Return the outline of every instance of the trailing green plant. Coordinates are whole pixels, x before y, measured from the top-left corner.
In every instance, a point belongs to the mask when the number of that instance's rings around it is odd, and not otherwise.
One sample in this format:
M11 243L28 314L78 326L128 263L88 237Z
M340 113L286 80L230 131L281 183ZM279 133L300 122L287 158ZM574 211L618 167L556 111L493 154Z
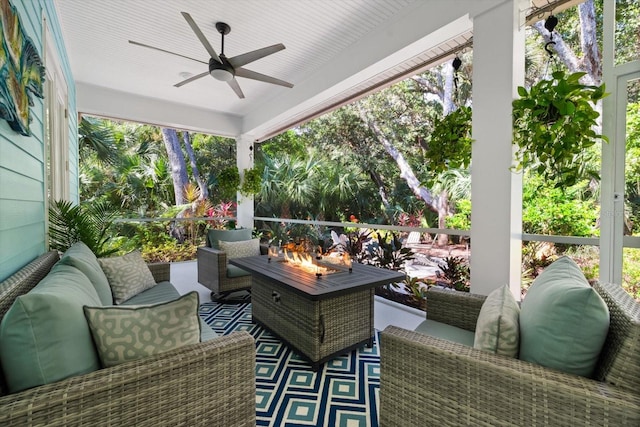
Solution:
M438 276L444 278L449 286L459 291L464 291L469 292L470 269L468 264L464 258L458 256L454 257L446 257L440 265L440 269L443 273L437 273Z
M567 75L562 71L553 72L551 80L542 80L529 89L518 87L519 99L513 100L513 143L517 148L514 170L534 169L547 180L555 182L557 187L564 187L573 185L586 174L597 175L596 171L587 171L585 168L590 155L589 148L600 141L609 142L607 137L597 133L594 129L600 114L595 108L596 103L606 96L604 84L598 86L581 84L579 80L587 73L580 72Z
M437 122L431 134L429 142L425 151L425 158L427 159L430 171L437 175L450 169L466 169L469 165L471 161L471 146L473 141L471 137L472 121L472 112L470 107L462 106L450 113Z
M252 195L258 194L261 190L262 180L262 171L255 167L253 169L244 169L244 176L240 192L243 196L248 197Z
M239 172L237 166L233 166L222 169L218 175L217 180L221 198L227 200L234 199L239 188L240 184L240 177Z
M117 248L108 248L107 244L110 239L108 232L116 218L117 212L111 204L105 201L97 201L85 204L77 205L68 201L58 200L51 204L49 210L49 248L63 252L76 242L81 241L87 245L98 258L117 252Z

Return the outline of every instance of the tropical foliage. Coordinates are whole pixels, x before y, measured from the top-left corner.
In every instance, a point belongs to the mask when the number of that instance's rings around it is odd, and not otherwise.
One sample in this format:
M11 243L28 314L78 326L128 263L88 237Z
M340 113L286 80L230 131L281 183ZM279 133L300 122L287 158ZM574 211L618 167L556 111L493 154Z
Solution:
M112 235L109 233L118 212L107 202L87 203L80 205L75 205L70 202L61 200L53 203L49 210L49 248L64 252L76 242L83 242L100 258L115 252L117 249L109 248L108 243Z

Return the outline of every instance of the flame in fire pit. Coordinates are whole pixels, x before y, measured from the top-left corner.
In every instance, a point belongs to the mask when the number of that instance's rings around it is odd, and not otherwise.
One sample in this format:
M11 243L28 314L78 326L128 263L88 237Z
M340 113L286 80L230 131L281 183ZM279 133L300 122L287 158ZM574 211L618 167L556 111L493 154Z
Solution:
M315 261L312 256L306 253L296 252L289 252L284 248L284 261L297 268L299 268L306 272L313 274L319 275L323 275L333 273L338 271L319 265Z

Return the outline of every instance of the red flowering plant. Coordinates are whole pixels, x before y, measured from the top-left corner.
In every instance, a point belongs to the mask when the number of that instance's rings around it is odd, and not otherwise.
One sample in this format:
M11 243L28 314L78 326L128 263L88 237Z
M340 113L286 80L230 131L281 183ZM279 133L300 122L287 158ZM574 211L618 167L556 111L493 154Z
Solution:
M229 228L229 224L236 215L236 210L237 206L236 202L231 201L229 202L222 202L215 206L209 208L206 216L212 218L207 221L210 228L215 229L222 229Z

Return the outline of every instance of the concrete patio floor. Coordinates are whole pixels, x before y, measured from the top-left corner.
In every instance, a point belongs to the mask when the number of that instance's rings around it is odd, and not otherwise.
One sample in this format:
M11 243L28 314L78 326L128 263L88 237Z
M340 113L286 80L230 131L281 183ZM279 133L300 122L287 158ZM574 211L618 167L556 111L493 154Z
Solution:
M425 315L422 311L393 302L375 295L374 308L374 327L381 331L389 325L393 325L412 330L425 319ZM182 295L194 290L199 293L201 303L211 301L210 290L198 283L197 278L197 261L189 261L185 262L171 263L171 282Z

